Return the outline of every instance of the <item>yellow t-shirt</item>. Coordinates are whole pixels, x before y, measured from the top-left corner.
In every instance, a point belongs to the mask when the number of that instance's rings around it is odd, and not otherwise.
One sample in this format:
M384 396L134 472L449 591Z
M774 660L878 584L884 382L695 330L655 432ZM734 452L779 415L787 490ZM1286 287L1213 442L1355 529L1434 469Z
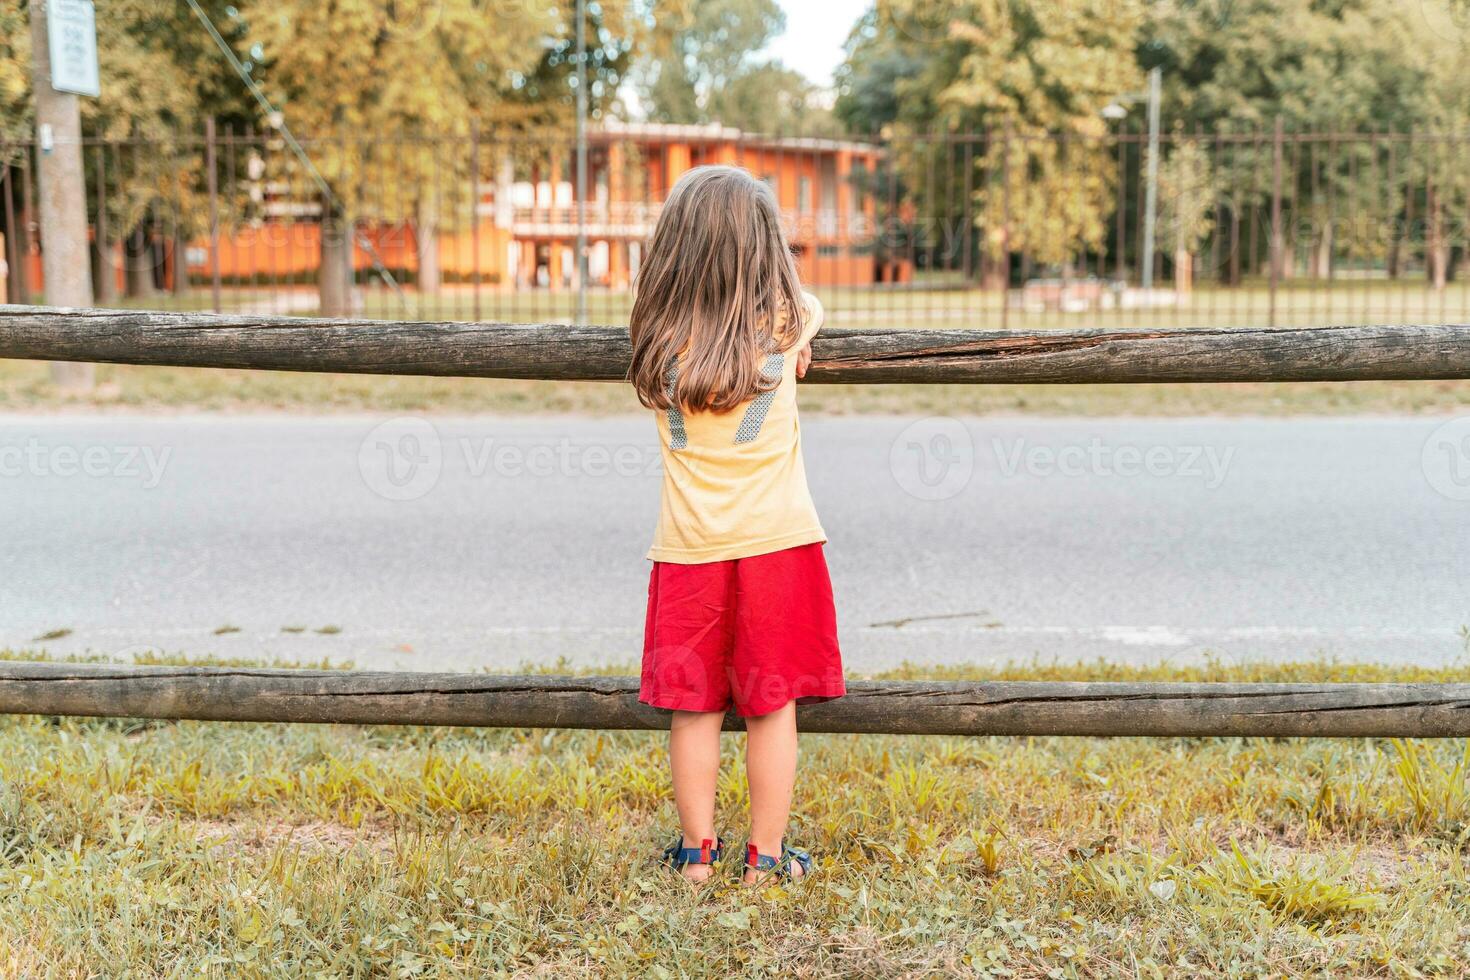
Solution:
M809 315L799 341L786 351L769 354L761 369L767 377L781 377L778 385L728 412L688 412L677 408L656 412L663 467L661 512L648 559L687 565L747 557L826 540L808 489L802 456L796 397L796 364L798 352L821 329L824 313L816 296L804 293Z

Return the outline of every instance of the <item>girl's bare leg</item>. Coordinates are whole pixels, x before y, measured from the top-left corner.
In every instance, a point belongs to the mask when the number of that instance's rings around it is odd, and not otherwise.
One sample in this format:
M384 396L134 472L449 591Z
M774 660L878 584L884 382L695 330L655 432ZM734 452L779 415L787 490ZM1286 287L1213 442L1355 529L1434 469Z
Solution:
M772 713L746 719L747 737L747 775L750 793L751 825L749 840L761 854L779 857L782 852L784 834L788 823L797 762L798 744L796 721L796 706L794 701ZM751 883L759 877L747 869L746 880ZM792 873L799 876L802 870L797 866Z
M670 754L673 788L685 847L700 847L703 840L715 840L714 820L720 752L720 733L724 717L724 712L693 712L675 711L670 730ZM695 881L704 881L713 871L708 865L686 865L682 870L685 877Z

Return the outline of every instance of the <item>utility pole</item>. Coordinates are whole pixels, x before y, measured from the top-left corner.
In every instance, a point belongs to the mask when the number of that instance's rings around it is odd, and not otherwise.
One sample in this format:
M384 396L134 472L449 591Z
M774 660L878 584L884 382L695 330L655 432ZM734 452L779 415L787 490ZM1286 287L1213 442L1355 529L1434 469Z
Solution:
M1155 67L1149 71L1148 108L1148 157L1143 248L1141 276L1142 288L1146 291L1152 289L1154 274L1155 235L1159 165L1159 143L1161 88L1161 68Z
M577 209L576 259L577 279L577 297L576 324L585 326L588 321L587 290L588 264L586 226L586 200L588 191L586 118L588 110L585 25L586 13L585 0L578 0L575 5L576 27L577 86L576 97L576 155L575 170Z
M37 130L39 217L41 233L45 301L49 306L90 307L93 302L78 95L54 88L48 19L51 5L59 0L31 0L29 10L32 45L32 82ZM60 387L83 390L92 387L94 376L93 364L54 361L50 366L51 379ZM105 260L100 265L105 275L111 265Z

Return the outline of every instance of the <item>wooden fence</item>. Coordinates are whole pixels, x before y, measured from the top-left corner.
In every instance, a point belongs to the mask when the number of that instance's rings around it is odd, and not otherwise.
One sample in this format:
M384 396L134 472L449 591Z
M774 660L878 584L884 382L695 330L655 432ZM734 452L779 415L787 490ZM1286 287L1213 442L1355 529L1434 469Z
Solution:
M813 344L814 360L806 381L816 383L1091 383L1406 380L1470 378L1470 326L1409 324L1278 329L1088 330L1019 333L954 329L824 329ZM624 377L631 350L625 330L609 327L307 318L241 314L177 313L0 305L0 357L135 364L300 371L613 382Z
M1074 383L1470 379L1470 325L1401 325L1264 330L1080 331L1014 334L956 330L827 330L816 340L810 381L896 383ZM912 734L1421 737L1470 737L1470 684L1190 684L1057 682L854 682L846 699L800 708L801 724L807 731ZM253 721L630 729L666 728L668 715L638 703L634 678L168 667L0 662L0 713ZM231 368L608 381L622 378L629 352L626 333L610 328L298 319L276 317L0 306L0 357Z
M811 732L977 735L1316 736L1470 736L1470 684L1209 684L1049 682L857 682L843 699L799 707L800 726ZM638 678L100 665L0 662L0 713L249 721L614 729L666 728L668 715L638 702ZM739 729L741 720L731 715L726 728Z

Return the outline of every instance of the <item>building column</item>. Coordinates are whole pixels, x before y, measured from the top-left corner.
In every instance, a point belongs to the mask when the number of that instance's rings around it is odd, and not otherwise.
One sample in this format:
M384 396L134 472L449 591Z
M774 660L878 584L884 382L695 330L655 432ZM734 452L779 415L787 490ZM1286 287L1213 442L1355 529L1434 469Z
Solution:
M666 178L667 182L666 193L670 190L680 177L691 168L691 153L689 145L684 143L669 143L666 148Z
M550 162L550 175L549 179L550 189L550 197L549 206L554 209L558 206L558 191L562 178L562 162L559 152L553 150Z
M615 140L608 145L607 179L608 197L608 223L615 226L625 217L627 200L624 169L625 163L623 147L621 143Z
M841 150L836 153L836 176L837 184L835 197L837 213L836 218L836 235L845 248L852 243L850 220L852 190L850 180L852 166L852 155L850 151Z
M536 286L536 241L529 239L520 241L521 257L518 272L519 284L525 286Z
M608 275L610 288L617 289L626 289L629 285L629 281L626 258L626 242L619 238L613 238L608 241L609 255L609 266Z
M626 258L626 246L623 227L634 219L627 189L624 148L621 142L614 140L608 145L607 184L608 191L607 212L609 258L608 275L608 287L614 289L624 289L629 285Z
M514 222L513 188L514 182L514 163L508 150L503 150L498 158L494 188L494 196L493 221L496 226L509 231ZM477 191L474 204L477 208L480 203L480 196Z

